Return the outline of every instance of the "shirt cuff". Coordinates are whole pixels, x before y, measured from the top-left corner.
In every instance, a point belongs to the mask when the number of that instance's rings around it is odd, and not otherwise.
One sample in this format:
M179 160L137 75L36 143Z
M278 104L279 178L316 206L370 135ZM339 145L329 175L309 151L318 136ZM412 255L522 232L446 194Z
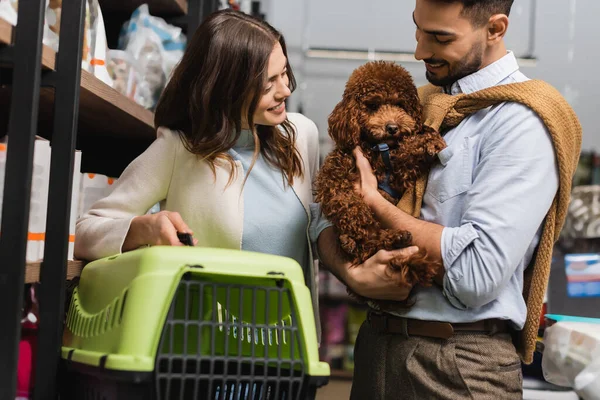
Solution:
M443 286L443 294L454 307L460 309L464 309L468 308L455 296L454 284L463 277L463 270L454 265L458 258L463 252L479 235L471 224L465 224L459 227L445 227L442 232L441 241L441 250L444 267L446 272L444 277Z
M310 203L311 220L309 230L310 239L312 243L316 244L319 236L323 230L333 225L332 223L328 221L322 213L321 208L319 203Z

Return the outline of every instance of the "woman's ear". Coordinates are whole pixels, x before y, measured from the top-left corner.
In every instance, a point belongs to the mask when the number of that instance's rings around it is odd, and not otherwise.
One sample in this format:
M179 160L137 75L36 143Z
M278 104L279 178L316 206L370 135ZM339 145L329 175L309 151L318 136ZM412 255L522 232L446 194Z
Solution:
M334 141L338 147L351 151L353 149L359 144L360 139L361 127L359 123L359 115L358 105L351 99L344 97L336 106L328 118L328 132L330 136Z

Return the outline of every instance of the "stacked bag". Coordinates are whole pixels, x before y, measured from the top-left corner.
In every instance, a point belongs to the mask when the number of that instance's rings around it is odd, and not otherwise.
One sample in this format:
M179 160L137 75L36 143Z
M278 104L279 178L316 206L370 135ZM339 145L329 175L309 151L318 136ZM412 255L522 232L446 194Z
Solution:
M45 238L49 185L51 148L47 140L37 137L35 141L34 153L28 234L28 240L26 258L27 262L36 262L43 259ZM69 260L73 260L76 221L81 215L89 210L96 201L108 195L111 191L116 179L99 174L81 173L81 152L77 151L75 155L72 196L71 203L69 248L68 255ZM6 171L6 159L8 148L8 141L6 137L0 144L0 210L2 209L5 169Z

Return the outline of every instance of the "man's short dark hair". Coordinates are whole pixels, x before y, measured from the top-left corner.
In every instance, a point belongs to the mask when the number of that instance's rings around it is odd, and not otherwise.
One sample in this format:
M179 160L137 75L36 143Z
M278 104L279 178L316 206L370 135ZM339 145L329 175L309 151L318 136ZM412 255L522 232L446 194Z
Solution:
M474 26L480 26L486 24L491 16L498 14L502 14L509 15L514 0L434 0L432 1L447 3L461 3L463 6L462 16L469 18Z

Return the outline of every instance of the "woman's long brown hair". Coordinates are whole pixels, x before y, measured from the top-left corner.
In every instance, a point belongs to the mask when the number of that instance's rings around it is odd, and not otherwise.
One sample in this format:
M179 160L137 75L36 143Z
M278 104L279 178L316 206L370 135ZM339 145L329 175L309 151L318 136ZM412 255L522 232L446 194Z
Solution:
M193 35L182 58L160 98L155 113L155 126L168 128L181 133L186 149L207 161L214 173L217 160L226 160L231 166L230 183L236 170L233 158L226 152L235 145L241 133L243 118L247 121L256 145L253 164L260 151L268 163L281 170L284 178L292 186L294 177L303 177L301 157L295 145L296 129L288 119L280 125L282 130L275 126L254 125L253 115L263 93L267 78L267 69L270 56L276 43L280 44L287 59L287 50L283 36L266 22L258 20L243 13L230 10L222 10L209 15ZM291 92L297 86L288 60L287 72Z

